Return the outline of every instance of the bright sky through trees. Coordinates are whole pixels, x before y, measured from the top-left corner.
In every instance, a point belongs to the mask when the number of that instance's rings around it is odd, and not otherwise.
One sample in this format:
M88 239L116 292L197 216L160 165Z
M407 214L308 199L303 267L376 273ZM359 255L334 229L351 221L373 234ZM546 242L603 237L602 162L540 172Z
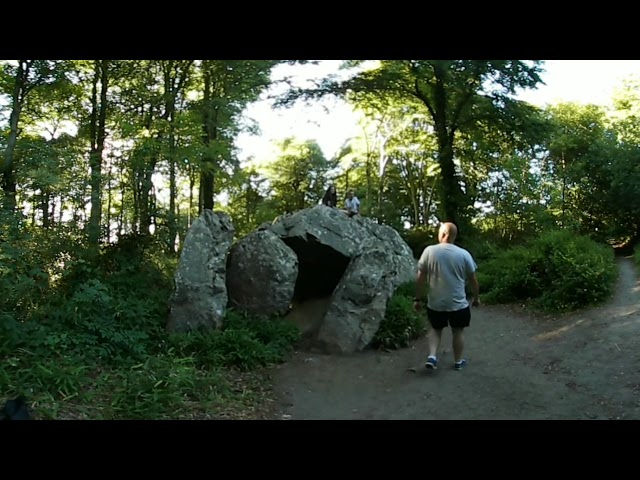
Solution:
M292 136L302 140L315 138L327 157L333 156L348 138L359 133L358 118L351 108L341 101L327 99L319 105L309 106L301 104L288 109L273 110L269 101L260 101L250 105L246 112L247 116L256 121L262 133L258 136L242 133L236 143L241 149L241 158L246 159L250 157L261 160L272 156L272 141ZM640 76L640 60L547 60L544 65L545 71L541 76L546 85L542 85L536 90L527 91L520 94L519 98L540 106L565 101L605 105L609 104L614 89L619 86L624 78L631 76ZM324 60L318 65L278 66L273 73L278 78L291 77L300 82L321 78L327 75L339 73L340 60ZM281 91L286 86L282 85L276 91Z

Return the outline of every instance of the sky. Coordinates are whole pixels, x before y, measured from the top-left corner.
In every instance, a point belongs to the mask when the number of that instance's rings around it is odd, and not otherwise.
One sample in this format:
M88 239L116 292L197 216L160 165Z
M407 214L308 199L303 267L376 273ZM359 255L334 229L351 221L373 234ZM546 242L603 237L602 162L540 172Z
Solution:
M268 99L249 105L245 114L256 121L261 131L260 137L242 133L235 143L240 149L240 159L245 160L252 156L257 160L269 159L275 153L271 142L292 136L301 140L313 139L317 141L327 158L332 157L349 138L359 133L358 118L350 106L340 100L328 100L322 103L327 110L319 106L298 105L288 109L272 109ZM565 101L608 105L614 90L628 76L640 76L640 60L551 60L544 63L545 72L541 76L544 83L535 90L523 91L518 98L539 106ZM274 77L291 76L302 82L337 72L340 60L323 60L319 65L279 66L274 71Z
M285 139L290 136L301 140L316 139L326 156L331 157L349 137L357 134L360 129L357 123L357 117L352 108L342 100L327 98L312 106L301 102L290 108L273 109L269 100L254 102L245 111L245 115L257 122L262 134L257 136L242 132L237 139L236 144L240 149L240 158L244 160L254 156L258 161L270 157L275 151L272 141ZM274 80L289 76L297 78L296 85L301 86L311 86L310 81L317 80L332 74L336 74L342 61L338 60L323 60L317 65L282 65L275 68L273 74ZM268 94L280 94L288 88L282 84L280 88L272 89Z

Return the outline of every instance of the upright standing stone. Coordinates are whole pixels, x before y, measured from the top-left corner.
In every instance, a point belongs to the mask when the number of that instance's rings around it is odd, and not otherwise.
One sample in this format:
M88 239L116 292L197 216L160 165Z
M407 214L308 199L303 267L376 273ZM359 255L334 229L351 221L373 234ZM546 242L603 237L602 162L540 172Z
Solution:
M230 217L224 213L205 210L199 218L193 223L186 236L178 267L175 276L175 292L171 300L171 309L167 326L168 330L176 332L186 332L202 326L209 328L217 328L221 326L228 300L226 284L226 272L227 256L233 241L234 230Z

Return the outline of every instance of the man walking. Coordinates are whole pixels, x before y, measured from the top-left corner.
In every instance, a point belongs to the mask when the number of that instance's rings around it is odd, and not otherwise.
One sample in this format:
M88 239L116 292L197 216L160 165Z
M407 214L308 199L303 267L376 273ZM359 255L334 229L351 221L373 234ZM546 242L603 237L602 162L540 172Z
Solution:
M419 299L422 286L426 279L429 288L428 292L427 315L432 328L428 338L429 348L429 355L425 365L427 369L436 369L438 364L437 353L440 344L443 327L451 326L453 339L454 367L458 371L465 367L467 362L463 357L464 343L463 330L470 325L470 309L465 290L466 279L470 281L473 293L472 306L479 307L479 287L476 275L477 265L468 251L453 244L457 235L457 227L452 223L447 222L440 225L438 236L439 243L425 248L418 263L417 288L414 307L418 311L421 307Z

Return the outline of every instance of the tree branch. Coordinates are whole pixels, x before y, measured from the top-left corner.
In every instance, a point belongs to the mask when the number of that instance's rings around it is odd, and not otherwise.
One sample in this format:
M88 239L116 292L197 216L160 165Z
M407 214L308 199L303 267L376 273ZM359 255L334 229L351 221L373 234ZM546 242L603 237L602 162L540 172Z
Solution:
M436 117L435 111L432 106L427 96L423 93L419 87L419 80L416 76L414 83L415 88L415 92L412 92L418 99L422 101L429 111L431 115L433 120L435 121Z

